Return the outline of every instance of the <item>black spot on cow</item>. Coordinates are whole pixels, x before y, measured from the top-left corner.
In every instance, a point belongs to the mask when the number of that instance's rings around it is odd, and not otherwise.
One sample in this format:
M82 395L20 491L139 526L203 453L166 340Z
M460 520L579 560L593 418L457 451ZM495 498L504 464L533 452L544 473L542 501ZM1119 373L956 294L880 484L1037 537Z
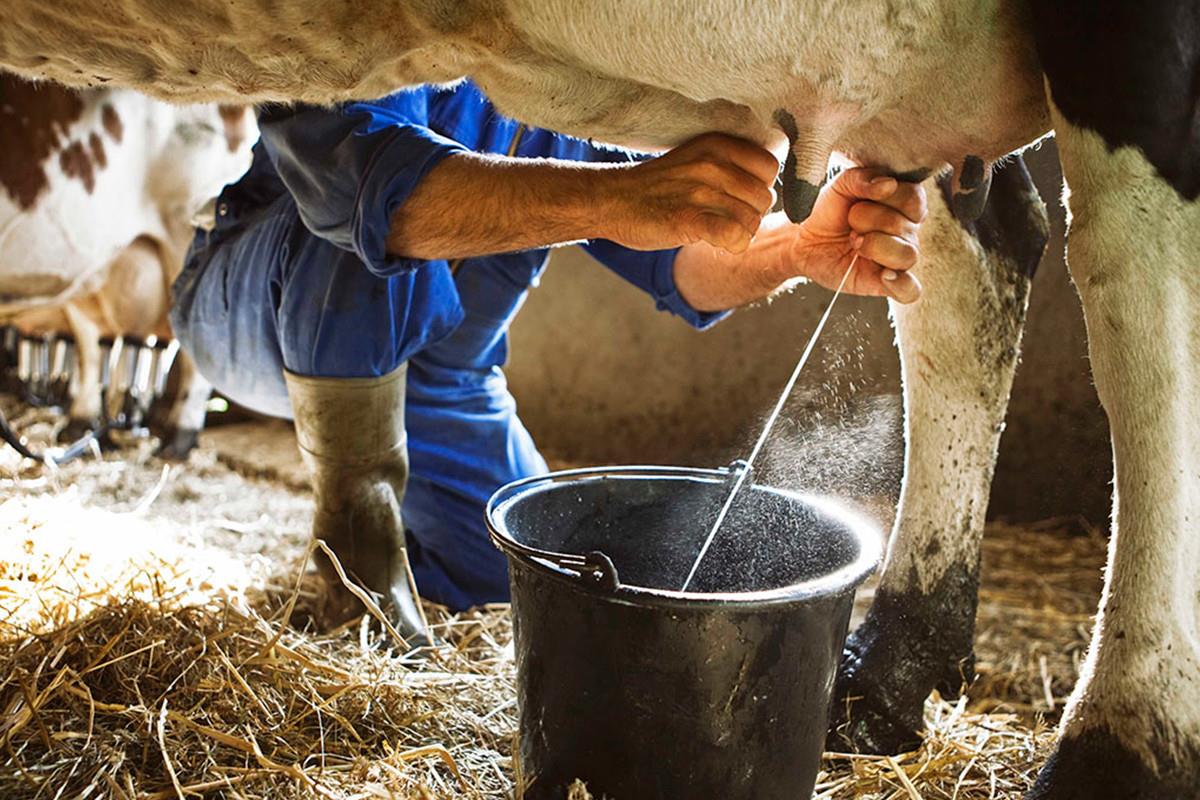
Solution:
M1140 149L1159 174L1183 197L1191 201L1200 196L1200 4L1194 0L1157 0L1151 3L1136 3L1125 0L1059 0L1030 3L1038 52L1056 105L1071 123L1097 132L1111 148L1130 145Z
M1085 730L1081 735L1064 738L1044 766L1034 787L1027 796L1027 800L1154 800L1196 800L1200 793L1188 761L1195 764L1200 754L1194 751L1182 753L1184 765L1175 764L1165 747L1154 754L1159 760L1157 773L1144 759L1124 745L1116 736L1102 726Z
M916 589L905 592L879 591L863 623L848 638L835 690L833 719L826 746L832 750L887 754L903 752L920 744L924 702L930 691L937 688L945 698L954 698L974 677L973 645L978 594L978 560L972 564L953 563L927 594Z
M424 12L428 23L437 32L444 35L463 34L479 24L480 17L473 4L458 2L438 2L429 4Z
M991 186L985 205L973 220L956 214L960 224L980 242L984 248L1013 262L1026 276L1033 277L1046 247L1049 236L1049 221L1045 206L1022 158L1015 156L992 168ZM938 178L938 184L948 205L953 206L955 198L951 175L948 173Z
M973 190L979 188L983 180L985 167L984 161L976 156L967 156L963 161L959 177L960 188L964 190Z
M789 181L785 174L783 181L782 203L789 220L795 223L803 222L811 213L819 194L820 187L800 178L794 177Z
M82 116L83 104L75 92L53 83L33 83L0 71L0 156L0 184L19 207L29 210L49 184L44 165L54 152L65 145L68 127Z
M953 195L951 206L954 214L960 221L968 223L976 221L983 213L989 197L992 176L990 170L983 160L977 156L971 155L964 158L959 174L959 191Z

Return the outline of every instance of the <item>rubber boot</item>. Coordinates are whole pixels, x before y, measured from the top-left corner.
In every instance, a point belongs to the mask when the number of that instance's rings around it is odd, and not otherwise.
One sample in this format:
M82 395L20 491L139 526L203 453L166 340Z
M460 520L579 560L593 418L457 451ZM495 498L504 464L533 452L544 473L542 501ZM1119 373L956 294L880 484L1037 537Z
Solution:
M286 373L286 377L301 454L310 474L315 502L313 534L330 545L348 576L384 599L381 605L390 608L390 619L412 647L431 641L407 556L401 508L408 472L404 409L406 364L387 375L379 378L315 378ZM345 587L327 556L318 552L317 559L329 589L324 621L337 625L363 612L362 604Z

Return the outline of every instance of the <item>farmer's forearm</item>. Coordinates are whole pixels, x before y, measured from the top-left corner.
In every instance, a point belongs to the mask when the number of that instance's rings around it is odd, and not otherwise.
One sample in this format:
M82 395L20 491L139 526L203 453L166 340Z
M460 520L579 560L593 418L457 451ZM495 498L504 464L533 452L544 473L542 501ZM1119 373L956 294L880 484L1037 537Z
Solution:
M677 290L692 307L701 312L720 311L733 308L768 297L792 282L798 273L793 262L795 236L789 229L790 223L782 212L764 217L757 234L746 251L740 254L732 254L719 250L704 242L698 242L684 246L676 257L674 275Z
M772 155L749 142L719 134L704 134L656 158L638 163L590 163L520 159L464 153L452 155L433 168L392 217L387 250L394 255L419 259L460 258L548 246L584 239L603 238L636 250L660 250L703 240L732 251L744 251L773 199L770 187L778 167Z
M556 245L604 235L604 214L599 212L607 191L605 174L619 168L612 165L546 160L517 159L466 153L452 155L433 168L400 208L393 214L387 242L390 254L425 260L463 258Z

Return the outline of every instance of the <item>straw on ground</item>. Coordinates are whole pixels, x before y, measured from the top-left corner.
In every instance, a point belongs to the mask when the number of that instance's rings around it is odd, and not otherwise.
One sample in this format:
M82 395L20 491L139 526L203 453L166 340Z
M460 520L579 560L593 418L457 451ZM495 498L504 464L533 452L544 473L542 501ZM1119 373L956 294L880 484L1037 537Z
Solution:
M456 616L429 609L441 645L427 658L417 661L392 648L370 616L334 632L318 633L307 626L321 589L314 573L301 571L308 500L283 487L241 478L202 456L160 486L161 468L150 459L91 461L51 479L22 467L0 476L10 498L0 506L0 797L176 798L210 795L249 798L511 798L520 770L513 755L516 721L510 617L502 606ZM972 800L1021 798L1053 738L1052 724L1077 674L1099 585L1104 543L1100 535L1078 520L1055 520L1039 526L992 525L985 546L979 629L979 679L960 700L929 699L926 711L930 732L920 749L890 757L829 753L816 790L821 800ZM227 498L256 493L254 502L241 508ZM572 800L591 797L582 783L572 788ZM159 493L149 508L141 502L151 490Z

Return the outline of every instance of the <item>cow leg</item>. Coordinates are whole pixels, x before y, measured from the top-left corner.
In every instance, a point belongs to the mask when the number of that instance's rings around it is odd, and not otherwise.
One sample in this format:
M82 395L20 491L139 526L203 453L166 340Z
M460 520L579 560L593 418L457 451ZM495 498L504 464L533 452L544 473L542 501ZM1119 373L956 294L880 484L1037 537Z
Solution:
M63 311L76 343L77 365L68 422L60 436L64 441L73 442L98 427L101 417L102 389L101 385L102 355L100 343L100 326L74 303L69 302L63 306Z
M829 741L830 749L885 753L900 752L919 740L925 699L934 687L953 697L971 679L980 546L994 465L1024 324L1031 277L1044 249L1048 231L1047 212L1019 158L995 173L991 198L978 221L961 223L952 216L949 178L930 186L929 217L921 231L923 297L913 306L892 305L901 359L906 421L906 464L900 504L875 601L862 625L849 637L836 689L835 718Z
M156 455L169 460L185 460L197 444L199 432L203 429L207 410L207 403L212 391L212 386L200 373L191 357L184 348L180 348L174 363L174 369L178 370L178 380L160 434L160 445Z
M1043 770L1031 797L1041 800L1067 800L1102 797L1112 800L1179 800L1200 796L1200 497L1200 429L1195 400L1200 381L1200 317L1195 306L1200 287L1200 201L1185 201L1160 177L1137 148L1110 150L1097 134L1070 124L1053 108L1069 201L1068 263L1084 306L1095 385L1109 422L1114 452L1114 520L1104 590L1083 672L1064 713L1057 748Z

